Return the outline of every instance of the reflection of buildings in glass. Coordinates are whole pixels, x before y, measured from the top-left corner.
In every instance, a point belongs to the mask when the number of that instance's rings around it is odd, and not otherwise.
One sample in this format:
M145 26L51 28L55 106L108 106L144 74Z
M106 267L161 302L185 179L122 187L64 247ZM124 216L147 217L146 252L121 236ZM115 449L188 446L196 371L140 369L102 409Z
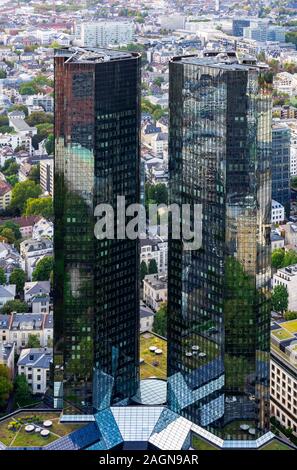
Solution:
M197 251L185 252L182 242L169 237L168 284L168 376L169 407L176 412L226 439L253 439L269 430L268 404L269 374L269 313L270 248L271 162L271 105L269 88L259 79L264 73L255 65L239 64L237 59L184 57L173 59L170 64L170 133L169 146L170 202L203 204L203 247ZM246 420L255 431L255 435L241 432L238 420Z
M64 398L64 413L87 413L106 408L111 404L128 399L136 393L138 382L138 305L138 283L139 249L137 241L125 240L97 240L94 235L94 209L100 202L109 203L115 208L118 195L126 195L126 204L139 203L140 181L139 127L140 109L140 55L135 54L89 49L70 48L56 51L55 60L56 99L55 116L55 251L54 302L55 322L54 355L56 403L60 405Z

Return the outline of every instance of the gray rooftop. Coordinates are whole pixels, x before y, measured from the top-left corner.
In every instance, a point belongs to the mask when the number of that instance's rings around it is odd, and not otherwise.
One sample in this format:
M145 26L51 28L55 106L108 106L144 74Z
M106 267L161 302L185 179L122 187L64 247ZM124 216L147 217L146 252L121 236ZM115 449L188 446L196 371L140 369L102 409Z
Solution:
M214 51L213 55L201 57L197 55L186 56L182 56L174 57L171 62L184 64L188 64L200 66L206 66L234 71L246 71L250 69L261 68L266 68L264 64L258 63L254 60L250 59L245 62L241 62L234 53L220 52L216 54Z
M30 367L49 369L50 362L52 361L52 354L53 356L52 348L33 348L24 350L17 364L19 366L23 365L24 366L32 366Z
M69 57L66 62L83 63L98 63L114 61L136 58L138 58L141 56L139 53L116 51L117 50L99 48L85 47L73 47L59 49L55 51L55 56Z

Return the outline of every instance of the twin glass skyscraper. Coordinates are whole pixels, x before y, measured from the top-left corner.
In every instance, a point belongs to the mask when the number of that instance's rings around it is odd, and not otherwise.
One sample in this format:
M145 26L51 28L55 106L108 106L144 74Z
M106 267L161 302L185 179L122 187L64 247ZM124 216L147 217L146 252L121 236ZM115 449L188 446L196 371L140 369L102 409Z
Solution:
M183 240L174 240L169 226L168 308L168 405L171 409L223 438L241 439L238 422L243 419L255 432L250 438L264 434L269 428L269 355L270 315L269 292L270 269L271 155L271 108L270 89L264 74L253 62L239 64L235 56L218 55L214 57L179 57L170 61L170 137L169 146L170 204L202 204L202 247L195 251L186 251ZM136 393L139 383L139 293L139 246L137 240L97 240L94 235L94 209L99 202L110 203L116 209L117 196L125 195L127 204L139 202L140 174L139 134L140 126L140 58L138 54L71 48L56 52L55 60L56 98L55 123L55 268L54 296L55 332L54 384L57 401L63 397L64 413L91 413L117 403L124 404Z
M202 205L202 247L195 251L186 251L183 240L174 240L169 231L168 293L168 403L173 410L224 439L256 438L269 430L269 386L270 316L269 285L271 277L270 264L271 164L271 84L267 83L265 70L261 71L252 60L240 64L234 55L220 54L213 57L177 57L170 62L170 118L169 149L170 203ZM240 430L240 419L253 430L250 435Z
M91 413L133 396L138 389L139 295L139 248L137 240L98 240L94 234L96 219L94 215L96 206L101 203L111 204L116 209L117 196L126 196L126 205L139 202L140 192L140 54L90 49L70 48L57 51L55 57L55 238L54 307L55 323L54 346L55 364L54 395L57 399L63 395L64 413ZM117 214L115 210L114 221L116 227Z

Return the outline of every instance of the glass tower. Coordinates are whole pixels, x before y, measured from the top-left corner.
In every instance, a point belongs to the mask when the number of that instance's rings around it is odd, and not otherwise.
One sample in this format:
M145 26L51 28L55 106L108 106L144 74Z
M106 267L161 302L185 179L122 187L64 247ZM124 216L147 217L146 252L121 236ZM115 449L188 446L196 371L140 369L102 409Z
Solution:
M290 199L291 195L290 186L290 146L291 132L289 126L284 123L274 120L272 128L272 198L281 204L285 207L286 215L288 218L290 215Z
M269 388L270 314L269 283L271 278L270 255L271 175L271 86L266 69L260 69L253 60L239 63L235 54L212 56L207 57L175 57L170 63L170 120L169 149L170 203L202 205L202 246L197 250L187 251L185 241L174 239L169 225L168 306L168 401L171 409L223 439L255 439L269 430ZM244 424L250 431L239 428Z
M54 390L55 404L63 407L66 414L92 413L106 408L111 404L126 401L137 392L139 377L138 369L139 293L139 248L137 240L119 239L96 239L94 229L97 219L94 215L96 206L102 203L111 205L114 209L114 221L115 228L119 216L117 209L117 196L125 196L125 204L139 203L140 193L140 64L141 58L139 54L96 49L72 47L55 51L55 232L54 311L55 330L54 339Z

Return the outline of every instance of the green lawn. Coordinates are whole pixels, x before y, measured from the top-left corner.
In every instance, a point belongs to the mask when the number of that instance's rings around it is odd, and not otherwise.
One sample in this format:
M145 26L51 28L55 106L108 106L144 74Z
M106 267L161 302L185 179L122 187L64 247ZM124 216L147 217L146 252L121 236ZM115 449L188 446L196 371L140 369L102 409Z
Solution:
M38 434L33 432L31 433L27 433L24 428L24 426L23 425L21 429L17 434L16 432L16 437L14 441L10 443L10 447L27 447L38 446L36 447L44 446L58 439L61 436L57 436L51 433L47 438L43 437Z
M192 447L197 450L221 450L204 440L199 437L194 435L192 439Z
M283 443L278 441L279 440L273 440L268 444L261 448L260 450L294 450L288 446L287 445Z
M0 423L0 441L5 445L9 447L19 447L44 446L84 426L84 424L62 423L59 422L60 414L52 412L44 412L44 413L36 411L36 413L21 412L12 417L9 418ZM53 424L49 429L50 435L46 438L43 437L33 432L28 434L25 430L26 424L31 423L41 427L45 420L51 420ZM18 423L18 428L14 430L8 429L9 424L13 422Z
M140 366L140 378L145 379L154 376L160 378L166 379L167 375L167 341L160 338L156 336L152 333L145 333L140 336L140 357L144 362ZM157 355L149 350L149 346L156 346L158 349L162 349L163 354ZM155 364L158 362L158 365Z
M291 333L296 333L297 331L297 320L290 320L292 321L288 321L281 324L283 328L284 328Z
M272 335L276 337L277 339L281 340L290 339L288 338L293 338L293 335L288 331L282 328L281 329L272 331Z

